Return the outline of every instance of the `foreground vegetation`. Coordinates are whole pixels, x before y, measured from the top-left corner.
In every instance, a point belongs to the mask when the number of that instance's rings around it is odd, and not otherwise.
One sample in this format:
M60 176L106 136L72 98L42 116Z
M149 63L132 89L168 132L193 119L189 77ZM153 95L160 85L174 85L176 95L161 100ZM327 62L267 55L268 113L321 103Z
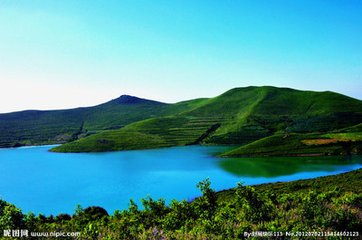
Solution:
M207 179L197 185L203 195L191 202L183 201L174 201L167 207L165 201L148 198L142 200L143 206L141 210L132 200L128 210L117 211L111 216L102 207L77 208L73 215L63 214L56 216L49 216L29 214L24 214L12 204L0 200L0 229L26 229L39 232L46 231L78 231L82 233L79 239L236 239L244 237L244 232L261 231L286 232L323 231L353 232L362 229L362 169L348 173L320 178L283 183L265 184L252 187L239 184L236 188L215 193Z

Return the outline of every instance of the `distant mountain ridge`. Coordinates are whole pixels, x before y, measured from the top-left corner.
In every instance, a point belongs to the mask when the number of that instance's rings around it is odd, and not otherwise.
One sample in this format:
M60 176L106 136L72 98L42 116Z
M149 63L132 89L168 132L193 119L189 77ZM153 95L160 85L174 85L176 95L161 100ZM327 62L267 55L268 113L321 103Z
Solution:
M152 117L155 117L164 114L169 105L165 103L143 99L127 95L123 95L118 98L96 106L61 110L31 110L0 114L0 147L10 147L26 145L51 144L68 142L97 132L108 129L120 128L130 123Z

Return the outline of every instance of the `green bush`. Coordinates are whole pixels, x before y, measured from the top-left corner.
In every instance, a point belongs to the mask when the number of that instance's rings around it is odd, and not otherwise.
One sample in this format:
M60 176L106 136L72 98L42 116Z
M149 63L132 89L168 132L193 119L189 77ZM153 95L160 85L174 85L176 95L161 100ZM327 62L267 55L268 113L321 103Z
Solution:
M362 229L362 188L360 184L362 176L362 169L350 173L316 179L285 183L279 183L263 185L252 187L239 184L235 189L215 193L208 178L196 185L201 191L202 195L191 202L174 200L168 207L163 199L154 200L150 197L142 199L143 209L139 209L132 199L127 210L115 211L113 215L108 215L107 211L100 207L89 207L84 209L78 205L73 216L64 213L54 217L41 215L36 216L31 213L25 215L15 206L4 201L0 200L0 230L13 229L27 229L31 231L48 231L81 232L80 239L239 239L244 237L244 232L263 231L283 232L288 231L356 231Z

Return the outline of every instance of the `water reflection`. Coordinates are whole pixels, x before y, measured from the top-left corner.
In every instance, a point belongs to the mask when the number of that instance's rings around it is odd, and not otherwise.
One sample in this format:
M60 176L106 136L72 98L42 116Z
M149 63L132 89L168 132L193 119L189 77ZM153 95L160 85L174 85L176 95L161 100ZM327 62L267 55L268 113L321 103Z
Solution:
M362 156L342 157L344 156L320 156L318 157L266 157L244 158L226 158L220 160L219 165L224 170L237 176L260 177L265 177L269 178L293 174L300 172L317 172L321 171L332 172L338 170L340 167L353 165L362 163Z

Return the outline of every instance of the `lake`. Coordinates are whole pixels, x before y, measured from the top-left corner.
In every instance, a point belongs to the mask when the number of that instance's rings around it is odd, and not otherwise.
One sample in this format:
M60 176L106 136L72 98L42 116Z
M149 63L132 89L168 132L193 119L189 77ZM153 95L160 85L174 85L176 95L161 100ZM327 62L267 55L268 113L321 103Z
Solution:
M210 178L213 189L220 190L236 186L237 182L243 182L247 185L281 181L288 181L335 174L354 170L362 167L362 157L357 155L348 160L340 157L260 158L224 159L213 156L226 148L220 147L213 147L191 146L159 149L100 153L80 153L74 154L52 153L47 151L54 146L40 146L9 149L0 149L0 198L14 204L25 212L41 213L46 214L73 213L78 203L83 207L92 206L102 206L110 213L117 209L127 209L131 197L136 203L140 203L140 199L149 196L155 199L165 198L168 203L173 199L183 199L190 200L201 194L195 185L206 178Z

